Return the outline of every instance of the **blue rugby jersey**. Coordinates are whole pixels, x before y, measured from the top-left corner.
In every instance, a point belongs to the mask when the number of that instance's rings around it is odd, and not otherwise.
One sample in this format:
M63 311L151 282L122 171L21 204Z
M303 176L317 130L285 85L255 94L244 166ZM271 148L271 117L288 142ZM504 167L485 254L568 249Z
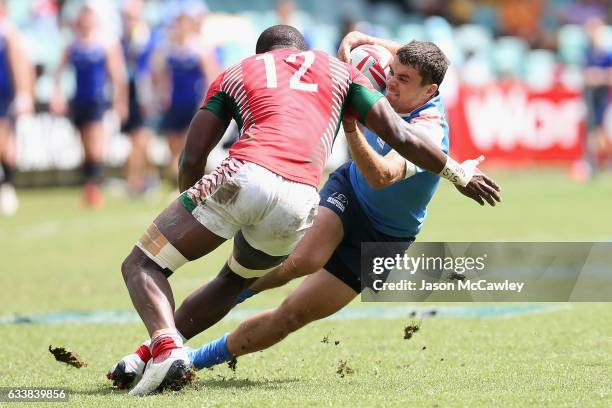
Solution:
M121 44L126 64L129 79L133 80L141 76L149 75L151 68L152 56L159 41L158 35L152 31L142 29L132 38L125 36L121 38Z
M427 213L427 206L437 189L440 177L417 167L415 174L404 180L395 183L382 189L376 190L370 186L353 161L350 165L350 180L356 196L363 210L371 221L374 228L383 233L391 236L402 237L416 236L419 232ZM420 128L421 133L426 135L447 154L449 150L449 128L445 117L445 113L441 98L437 95L426 103L408 114L401 116L405 121ZM368 130L365 135L368 142L380 155L385 155L393 149L376 135Z
M11 69L9 63L9 61L6 36L0 26L0 99L6 99L10 100L13 96L14 92L12 76Z
M171 80L171 107L192 107L201 103L206 89L206 80L201 63L200 55L191 47L181 49L171 48L168 53L166 61Z
M82 42L76 41L71 46L69 50L69 59L75 70L75 78L76 88L73 100L80 103L100 103L106 101L107 65L106 49L100 44L86 44Z

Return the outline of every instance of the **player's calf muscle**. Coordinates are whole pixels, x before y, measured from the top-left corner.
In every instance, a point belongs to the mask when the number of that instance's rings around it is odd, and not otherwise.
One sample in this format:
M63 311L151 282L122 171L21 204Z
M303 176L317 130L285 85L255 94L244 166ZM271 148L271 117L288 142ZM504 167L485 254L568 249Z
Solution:
M299 308L289 307L281 305L274 315L278 325L282 330L283 335L282 338L299 329L312 321L307 312Z

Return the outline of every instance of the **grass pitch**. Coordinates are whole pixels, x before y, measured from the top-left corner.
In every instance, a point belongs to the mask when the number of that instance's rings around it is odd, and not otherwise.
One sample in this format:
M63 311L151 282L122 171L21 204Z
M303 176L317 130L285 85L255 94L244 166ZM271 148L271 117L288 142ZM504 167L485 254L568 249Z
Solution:
M612 406L612 304L582 303L548 313L519 315L502 318L432 318L423 320L419 331L404 341L404 328L413 318L395 319L325 320L310 325L269 350L240 358L235 372L224 366L198 372L197 388L138 399L111 389L104 375L117 358L133 350L146 334L142 324L36 324L0 325L3 346L0 350L0 387L50 386L71 389L69 405L90 406L407 406L443 407L450 406ZM15 218L0 218L0 240L2 273L0 277L0 316L65 311L128 310L132 307L119 271L120 263L140 234L167 202L165 194L149 204L110 197L105 210L94 212L81 207L79 190L56 189L20 191L22 208ZM605 175L588 184L574 184L557 172L495 173L503 188L504 202L498 208L481 208L463 198L445 183L430 207L429 217L419 238L423 241L587 241L612 239L612 177ZM226 244L205 259L186 265L171 278L177 302L216 273L227 257L230 247ZM55 362L47 349L49 345L66 347L77 353L88 365L80 370ZM274 307L286 296L294 285L251 298L241 308ZM198 346L230 330L239 322L231 320L220 323L190 342ZM356 301L350 308L368 307Z

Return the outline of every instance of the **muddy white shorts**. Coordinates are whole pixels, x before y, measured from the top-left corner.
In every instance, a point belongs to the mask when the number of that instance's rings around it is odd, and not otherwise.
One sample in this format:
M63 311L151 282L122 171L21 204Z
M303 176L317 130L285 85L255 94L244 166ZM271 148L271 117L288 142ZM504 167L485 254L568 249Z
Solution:
M257 164L228 157L220 163L212 173L206 175L191 188L180 196L183 205L199 222L216 235L230 240L240 229L245 239L253 247L271 256L284 256L290 254L304 234L305 230L312 225L318 207L319 195L313 186L288 180Z

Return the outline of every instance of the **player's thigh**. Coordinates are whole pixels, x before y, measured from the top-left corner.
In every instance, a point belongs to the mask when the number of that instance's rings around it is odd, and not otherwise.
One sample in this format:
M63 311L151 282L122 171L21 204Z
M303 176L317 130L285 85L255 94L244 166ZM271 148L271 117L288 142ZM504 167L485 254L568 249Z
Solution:
M269 255L282 256L291 254L306 232L314 225L317 213L319 201L319 196L314 187L304 184L292 182L275 175L269 178L272 187L268 189L269 193L268 204L264 210L263 216L247 224L242 230L245 239L253 247Z
M352 301L358 294L342 281L325 270L322 269L317 272L307 277L284 301L277 310L277 316L295 329L315 320L322 319L335 313Z
M247 268L267 272L285 261L280 273L289 280L304 276L317 271L323 267L329 259L331 255L342 239L343 229L341 222L334 212L324 207L320 207L312 226L308 228L302 238L296 237L299 242L293 251L289 256L277 255L271 255L250 245L240 231L234 238L234 246L233 257L238 264ZM288 247L287 252L292 244L284 242Z
M90 159L102 160L104 151L106 137L103 121L92 121L80 127L80 134L84 150L85 156Z
M343 225L339 217L331 210L320 205L313 224L306 232L293 251L284 263L283 273L291 276L292 279L307 275L318 271L325 265L342 240L344 235Z
M177 199L156 218L150 228L156 228L162 236L184 256L188 260L194 260L209 253L223 243L226 239L212 232L198 221Z
M4 159L11 152L14 150L15 141L12 129L12 121L8 118L4 118L0 117L0 158Z
M13 126L11 121L10 118L6 117L0 117L0 142L4 142L12 133L12 130Z
M130 135L132 147L133 150L139 150L137 151L145 150L150 142L153 136L150 130L146 127L140 126L130 132Z
M283 255L278 256L270 255L253 247L247 242L242 233L242 231L239 231L234 237L232 257L233 256L232 262L234 261L246 268L260 271L269 270L281 264L287 257Z

